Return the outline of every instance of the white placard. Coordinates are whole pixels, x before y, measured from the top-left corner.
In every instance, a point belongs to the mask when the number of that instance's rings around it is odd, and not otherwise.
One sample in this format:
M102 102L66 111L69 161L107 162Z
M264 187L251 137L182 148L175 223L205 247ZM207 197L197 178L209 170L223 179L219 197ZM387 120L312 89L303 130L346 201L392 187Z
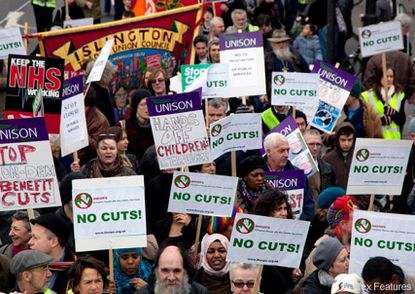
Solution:
M210 130L211 138L210 142L211 150L211 159L213 160L225 153L231 151L260 149L262 146L262 125L261 114L253 113L246 113L244 114L235 114L224 118L210 125Z
M63 23L63 27L64 29L71 28L86 26L93 25L93 19L91 16L90 18L86 18L69 20L65 20Z
M382 53L392 51L404 49L403 42L401 24L398 20L389 22L359 28L359 40L361 51L362 57L366 57Z
M246 263L260 264L296 268L299 267L310 223L305 221L281 219L277 218L237 213L235 219L230 242L231 244L228 253L228 260Z
M122 177L114 177L74 180L72 183L74 231L75 235L75 246L77 252L97 250L124 248L143 247L147 247L145 201L143 176L126 176Z
M237 177L222 176L205 174L180 172L176 171L173 176L168 209L169 212L179 212L193 214L198 214L215 216L230 217L233 210L238 180Z
M408 161L410 150L412 146L412 141L406 140L397 140L375 139L357 138L356 142L349 174L347 189L347 194L381 194L400 195Z
M415 276L415 256L413 253L415 250L415 228L414 224L415 220L415 216L390 213L384 213L356 210L353 213L353 222L351 244L349 273L355 273L360 275L364 265L371 257L382 256L387 258L407 272L411 276Z
M7 59L9 54L14 54L27 55L26 51L24 47L22 36L19 28L13 27L12 28L4 29L0 29L0 59Z
M273 72L272 74L271 105L281 105L307 107L317 107L318 103L318 97L317 92L319 84L319 75L315 73L300 73L278 72Z
M86 84L88 84L92 82L100 81L107 62L112 49L112 47L114 43L114 38L112 38L107 41L101 51L87 79Z

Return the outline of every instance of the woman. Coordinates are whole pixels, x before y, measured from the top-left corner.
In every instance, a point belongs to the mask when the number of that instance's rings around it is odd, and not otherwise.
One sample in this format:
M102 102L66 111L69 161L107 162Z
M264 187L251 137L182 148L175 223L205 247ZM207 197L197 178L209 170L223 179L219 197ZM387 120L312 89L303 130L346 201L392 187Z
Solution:
M108 272L103 262L90 256L86 255L80 257L76 260L68 271L68 294L90 294L88 293L101 294L107 288L108 284Z
M170 87L169 89L170 81L166 71L160 68L158 68L149 76L148 85L149 89L152 94L151 96L159 96L168 95L170 92Z
M267 189L271 189L271 186L265 182L264 169L265 169L264 164L262 157L256 155L252 155L242 160L238 166L238 173L239 181L237 190L237 194L236 205L242 208L246 212L250 212L259 198Z
M102 134L98 136L97 145L97 158L93 159L79 169L79 165L76 161L71 164L71 169L74 173L79 171L83 174L88 178L110 177L136 175L133 169L124 165L122 160L118 153L116 137L114 134Z
M139 162L147 148L154 144L153 136L150 124L149 115L146 98L152 96L150 92L144 89L138 89L132 93L131 110L131 114L130 118L126 122L126 128L125 128L128 138L129 143L128 148L128 153L133 153L136 157Z
M131 110L128 103L128 92L126 88L124 87L119 87L115 92L114 98L115 104L114 110L115 122L117 123L121 120L123 120L130 115Z
M205 286L208 290L210 294L220 293L222 294L231 293L230 286L229 268L230 262L227 258L227 254L230 243L226 237L220 234L214 234L205 236L202 241L202 246L201 250L202 254L201 259L201 268L196 272L193 280Z
M316 265L317 269L310 274L303 282L301 287L303 288L305 293L331 294L331 287L334 282L334 278L338 275L348 273L349 263L348 252L341 242L336 238L328 237L320 242L313 257L313 263Z
M116 287L116 293L123 294L130 294L136 293L137 290L147 285L147 281L151 273L151 265L146 261L142 259L142 248L129 248L127 249L120 249L114 250L114 256L113 254L114 264L114 276Z
M262 293L285 293L294 286L294 283L298 281L302 274L300 270L296 269L276 266L264 266L260 288ZM286 194L282 192L270 189L263 193L256 203L252 213L258 215L266 216L284 219L293 219L291 207ZM278 286L278 290L275 290L276 283Z
M217 162L213 161L212 162L204 164L192 166L189 166L189 170L190 172L194 172L210 174L216 174L216 163Z
M387 67L386 75L386 79L384 79L382 71L377 71L377 81L375 87L361 94L361 95L365 101L373 106L382 123L383 133L385 139L401 140L401 131L406 119L404 107L405 101L405 94L395 82L394 72L391 67ZM389 91L386 94L385 88Z
M118 153L121 158L124 165L133 169L137 174L138 168L138 164L136 156L133 154L127 153L127 151L129 143L127 134L125 130L124 130L119 126L115 126L108 129L107 132L108 133L116 135Z

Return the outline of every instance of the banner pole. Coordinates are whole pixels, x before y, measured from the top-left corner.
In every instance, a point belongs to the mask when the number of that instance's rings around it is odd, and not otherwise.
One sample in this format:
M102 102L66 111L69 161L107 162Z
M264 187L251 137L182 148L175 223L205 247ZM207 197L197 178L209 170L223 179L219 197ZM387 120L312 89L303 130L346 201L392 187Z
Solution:
M237 173L236 170L236 151L231 151L231 162L232 172L232 176L234 176L235 177Z
M69 5L68 1L70 0L64 0L65 2L65 8L66 12L65 17L66 20L71 20L69 10Z
M257 273L254 286L252 294L253 293L255 293L255 294L259 292L260 288L260 283L264 265L260 265L258 271L258 273Z
M195 243L194 250L194 254L195 262L198 254L199 244L199 243L201 231L202 220L203 216L199 214L198 216L197 227Z
M370 199L368 210L369 211L373 211L374 205L375 195L373 194L371 194Z
M386 53L382 53L382 65L383 79L385 84L383 85L385 92L385 105L389 105L389 103L388 90L389 90L387 85L386 84L387 76L386 59Z
M111 247L109 250L109 275L110 281L114 281L114 274L113 257L113 250Z
M29 26L28 22L25 22L24 25L24 34L27 35L29 30ZM27 54L28 52L28 38L24 38L24 47Z

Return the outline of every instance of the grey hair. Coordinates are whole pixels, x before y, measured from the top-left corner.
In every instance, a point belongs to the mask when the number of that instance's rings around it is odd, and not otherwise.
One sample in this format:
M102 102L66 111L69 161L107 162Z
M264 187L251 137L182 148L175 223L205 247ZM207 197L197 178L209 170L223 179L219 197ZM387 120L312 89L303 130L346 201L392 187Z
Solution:
M227 107L227 103L221 98L214 98L210 100L209 99L208 106L209 106L217 109L223 107L225 111Z
M12 222L15 221L23 221L25 224L26 229L30 232L31 231L31 227L28 214L27 211L21 210L19 210L15 212L12 217ZM40 215L38 211L34 211L34 216L37 217Z
M268 150L276 146L278 143L283 142L288 142L284 135L283 135L279 133L275 132L270 134L264 139L264 149L267 150Z
M242 14L246 17L244 18L247 18L247 12L245 10L241 9L236 9L232 11L231 16L232 21L234 21L236 14Z
M113 75L114 75L116 71L116 67L109 61L107 61L100 81L101 82L105 84L109 84L111 83L113 79ZM96 60L90 60L87 64L85 72L85 77L88 77L94 65Z
M209 33L212 29L212 28L219 24L219 22L220 22L224 23L222 18L217 16L216 16L212 18L209 25Z
M321 136L319 132L320 131L318 131L315 129L306 129L303 135L303 137L310 135L312 135Z
M412 21L410 16L404 13L401 13L397 15L394 20L397 21L398 21L402 24L400 25L406 26L410 26L412 22Z
M235 262L231 262L230 267L230 272L229 270L230 276L230 280L232 281L234 277L235 271L239 269L250 270L255 272L255 275L257 275L259 268L259 266L254 264L243 263Z

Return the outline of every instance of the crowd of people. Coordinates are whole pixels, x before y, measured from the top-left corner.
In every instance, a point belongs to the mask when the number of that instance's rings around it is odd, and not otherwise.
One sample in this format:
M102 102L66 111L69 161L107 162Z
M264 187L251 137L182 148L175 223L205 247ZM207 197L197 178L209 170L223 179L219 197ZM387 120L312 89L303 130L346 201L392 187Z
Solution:
M233 113L261 112L265 157L258 150L236 151L238 185L232 217L202 217L201 252L195 252L197 215L167 212L174 169L159 170L147 103L148 97L176 94L170 88L170 75L164 68L147 68L142 81L133 89L113 86L114 65L107 61L101 81L92 83L85 97L85 112L90 145L78 151L79 159L60 156L58 140L52 136L50 141L59 184L62 207L36 210L31 220L25 211L0 212L0 291L7 293L73 293L77 294L94 293L253 293L254 286L259 283L259 293L355 293L380 293L380 285L396 285L383 293L415 293L413 280L400 266L381 256L370 258L359 274L349 274L349 260L353 214L356 209L368 210L368 196L345 195L356 138L378 138L401 140L403 126L406 122L405 101L415 99L415 74L412 68L410 41L406 42L405 50L386 53L386 75L383 75L381 56L370 57L362 79L355 82L333 134L325 134L308 126L310 119L301 110L279 105L271 105L271 75L275 71L308 72L316 60L327 60L327 0L306 1L288 0L232 1L220 3L220 14L209 6L205 8L199 35L194 38L195 64L220 63L220 46L218 38L220 34L262 31L264 38L265 73L267 86L267 95L249 97L245 105L237 97L205 100L207 126ZM78 179L126 176L144 175L147 225L147 248L115 248L111 264L108 251L77 252L75 246L72 201L72 181ZM311 223L301 263L298 268L265 265L262 270L258 265L230 262L227 257L234 220L237 213L247 213L275 218L305 220ZM286 137L278 133L267 133L293 114L319 171L304 179L304 195L301 209L293 211L292 203L287 194L271 187L265 180L265 172L300 170L289 159L290 146ZM412 147L401 195L376 195L374 210L389 213L415 214L415 148ZM351 22L353 0L338 0L336 5L336 60L341 61L345 57L344 44L354 31ZM66 17L65 7L59 8L52 18L56 0L32 0L38 32L50 30L53 25L61 26ZM71 19L93 16L95 24L101 21L100 0L68 0ZM213 162L188 167L191 172L232 176L231 153L225 153ZM116 0L115 20L131 16L131 0ZM411 19L398 14L403 30L408 29ZM408 133L415 140L415 120L411 120ZM382 13L378 18L384 22L392 19L392 14ZM92 70L94 60L85 65L86 75ZM110 263L114 273L109 275ZM405 291L398 285L407 285Z

